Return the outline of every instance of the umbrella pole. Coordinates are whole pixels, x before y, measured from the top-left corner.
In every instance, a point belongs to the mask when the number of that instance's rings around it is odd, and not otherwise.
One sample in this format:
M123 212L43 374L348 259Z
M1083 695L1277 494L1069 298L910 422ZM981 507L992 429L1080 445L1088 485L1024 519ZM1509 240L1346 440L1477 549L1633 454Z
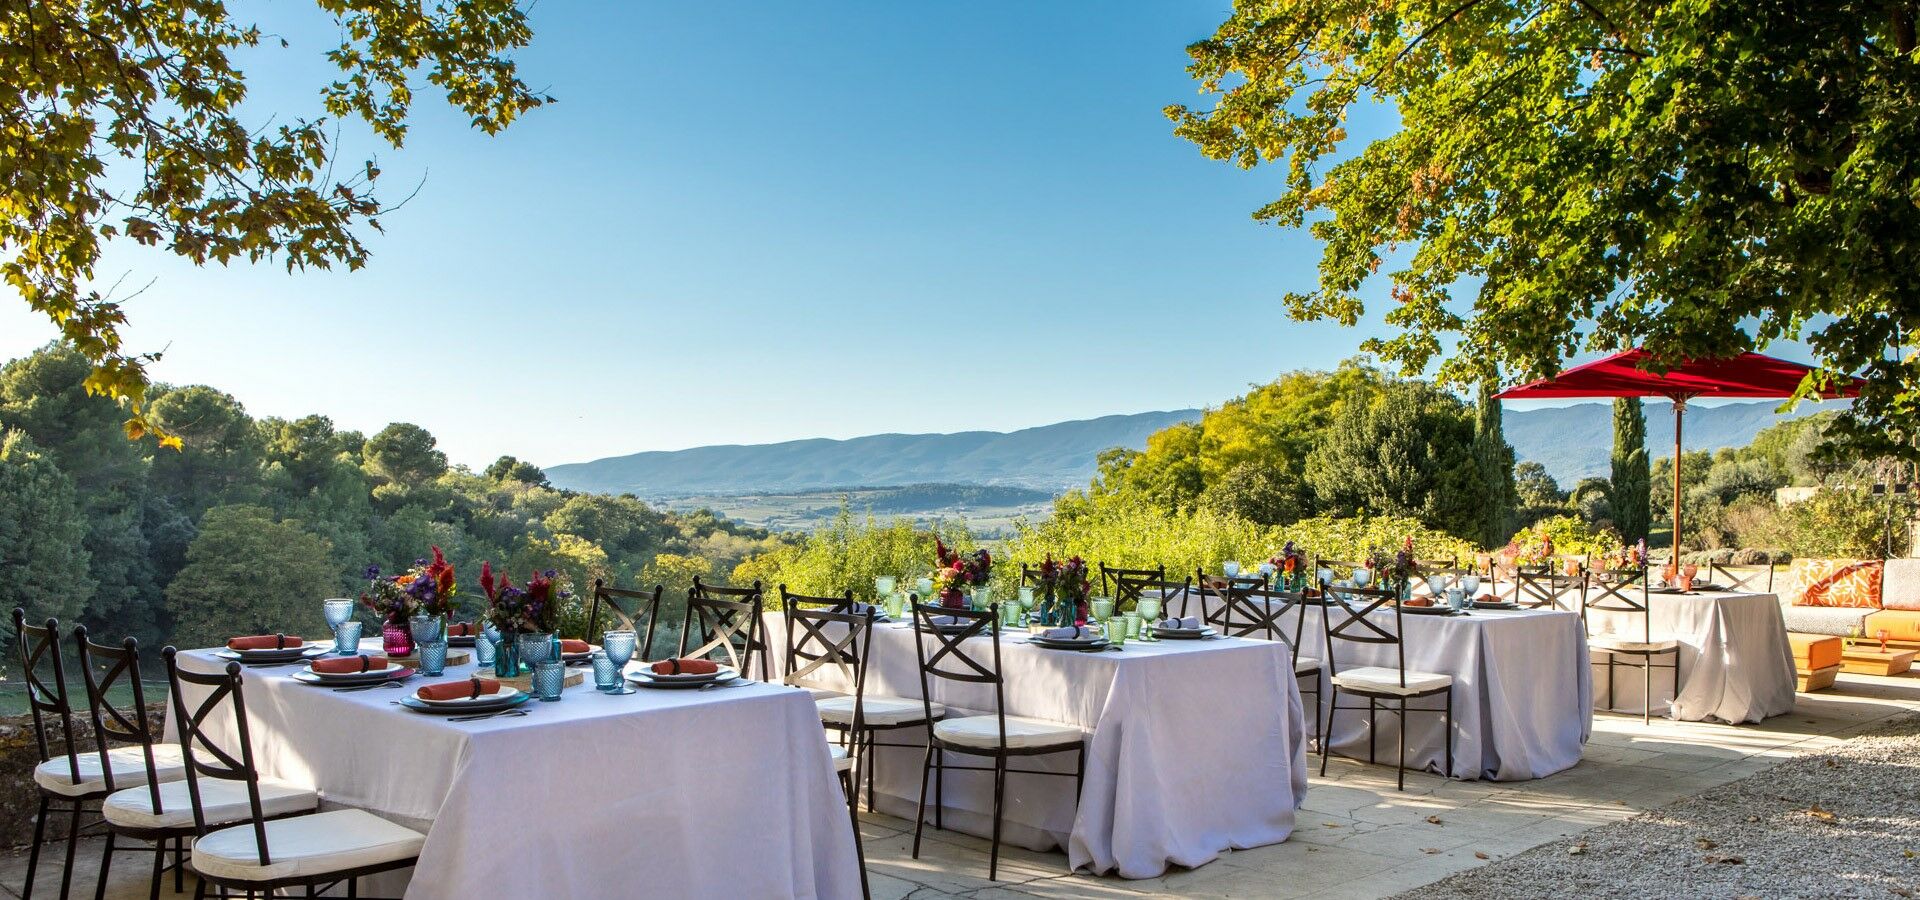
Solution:
M1672 506L1672 561L1675 566L1681 565L1680 555L1682 527L1682 434L1686 400L1685 396L1675 396L1673 400L1674 427L1673 483Z

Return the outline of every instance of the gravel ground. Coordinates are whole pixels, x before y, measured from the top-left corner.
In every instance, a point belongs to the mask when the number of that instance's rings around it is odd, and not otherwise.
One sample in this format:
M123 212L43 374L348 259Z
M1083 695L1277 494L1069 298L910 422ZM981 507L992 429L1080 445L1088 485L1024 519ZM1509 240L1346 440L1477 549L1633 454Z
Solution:
M1507 898L1559 896L1573 898L1861 898L1920 897L1920 716L1908 716L1826 753L1797 758L1765 771L1611 825L1603 826L1402 894L1400 898Z

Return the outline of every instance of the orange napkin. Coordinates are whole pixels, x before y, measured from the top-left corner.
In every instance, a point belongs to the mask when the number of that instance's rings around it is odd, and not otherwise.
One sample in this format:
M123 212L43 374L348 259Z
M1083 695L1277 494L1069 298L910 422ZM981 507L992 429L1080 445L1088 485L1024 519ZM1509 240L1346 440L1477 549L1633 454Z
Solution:
M227 644L228 649L238 651L264 650L297 648L303 646L301 637L290 635L261 635L230 638Z
M655 674L666 675L689 675L712 674L717 672L719 666L711 660L686 658L665 660L652 664L652 670Z
M587 653L592 649L588 641L571 639L562 639L560 642L561 652L564 654L580 654Z
M427 685L420 687L415 694L422 700L442 701L476 697L498 693L502 684L497 680L474 677L464 681Z
M448 634L451 636L473 636L478 634L479 630L474 623L455 623L449 626Z
M385 669L390 663L385 655L369 655L367 656L331 657L316 659L310 665L312 670L317 673L336 674L350 674Z

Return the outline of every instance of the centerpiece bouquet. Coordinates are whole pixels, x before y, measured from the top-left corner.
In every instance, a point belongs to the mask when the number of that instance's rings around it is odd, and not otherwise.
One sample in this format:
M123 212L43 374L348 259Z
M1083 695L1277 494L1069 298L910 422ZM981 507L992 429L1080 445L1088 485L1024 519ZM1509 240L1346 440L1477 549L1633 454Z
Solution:
M1281 589L1289 591L1299 591L1304 589L1307 579L1305 554L1296 546L1294 541L1288 540L1279 554L1270 559L1270 563L1274 566L1276 585Z
M412 631L417 624L423 631L421 638L433 637L426 631L444 635L446 619L453 611L458 588L454 566L445 559L441 548L433 546L431 559L417 559L412 567L398 575L384 576L379 566L370 564L365 573L370 587L360 595L360 603L382 620L384 649L392 656L410 656L416 639Z
M1421 568L1415 557L1413 537L1409 536L1397 552L1390 555L1376 548L1369 554L1369 567L1374 571L1376 583L1383 587L1392 587L1404 601L1409 596L1414 578L1421 574Z
M981 549L971 554L956 553L936 537L936 568L931 577L935 591L942 605L951 608L966 608L966 595L970 589L984 587L991 577L992 557L989 551Z
M483 563L480 584L487 597L486 619L503 635L531 634L550 634L557 630L561 603L566 598L566 591L556 591L554 584L559 573L552 569L533 574L524 588L513 586L510 577L503 574L496 579L489 563Z

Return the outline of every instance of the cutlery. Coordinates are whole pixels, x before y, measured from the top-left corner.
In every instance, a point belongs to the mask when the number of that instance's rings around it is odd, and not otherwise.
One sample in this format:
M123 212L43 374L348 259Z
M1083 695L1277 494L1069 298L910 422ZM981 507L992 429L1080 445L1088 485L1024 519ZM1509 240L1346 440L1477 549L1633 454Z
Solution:
M528 714L524 709L514 708L493 712L480 714L452 717L447 721L456 722L463 722L483 720L503 716L524 716Z
M737 678L727 682L718 682L702 686L698 690L702 692L718 689L737 687L753 683L750 679L742 678Z
M388 681L377 684L352 686L330 689L334 692L356 692L369 690L379 688L399 688L403 686L397 681Z

